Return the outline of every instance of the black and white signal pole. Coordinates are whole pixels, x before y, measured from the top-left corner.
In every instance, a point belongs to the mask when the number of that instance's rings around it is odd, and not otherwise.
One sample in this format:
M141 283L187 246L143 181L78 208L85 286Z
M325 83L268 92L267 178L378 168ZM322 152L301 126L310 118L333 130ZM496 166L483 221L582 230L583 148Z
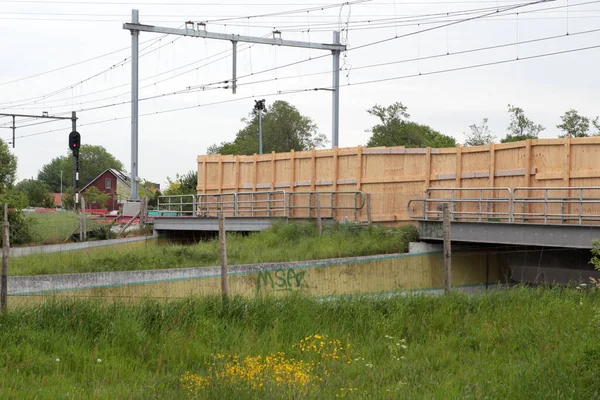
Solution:
M265 108L265 100L263 99L261 100L255 100L255 107L254 107L258 114L259 132L259 154L263 154L263 150L262 131L262 113Z

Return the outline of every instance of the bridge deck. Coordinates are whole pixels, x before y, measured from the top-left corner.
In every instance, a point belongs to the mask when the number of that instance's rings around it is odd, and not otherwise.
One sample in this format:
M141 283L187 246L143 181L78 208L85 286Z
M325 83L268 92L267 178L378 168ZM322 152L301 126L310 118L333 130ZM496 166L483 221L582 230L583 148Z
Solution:
M219 232L218 219L214 217L154 217L154 231L187 231L210 232ZM281 217L227 217L225 220L225 230L231 232L251 232L263 230L268 228L278 221L287 222L289 218ZM333 220L328 218L323 218L323 224L331 224ZM309 220L295 218L294 221L304 221ZM310 220L315 222L315 219Z
M522 223L476 222L455 221L451 222L451 241L456 242L491 243L498 244L539 246L590 249L594 239L600 239L600 226L557 224L540 224ZM418 220L418 229L421 240L442 241L443 237L442 221L437 220Z

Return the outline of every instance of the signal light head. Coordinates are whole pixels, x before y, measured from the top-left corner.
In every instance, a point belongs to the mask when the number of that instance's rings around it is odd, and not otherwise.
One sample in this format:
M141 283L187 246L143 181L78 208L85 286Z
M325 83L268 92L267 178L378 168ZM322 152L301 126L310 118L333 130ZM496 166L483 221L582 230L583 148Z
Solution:
M69 134L69 148L74 151L78 150L80 146L81 136L77 131L74 131Z

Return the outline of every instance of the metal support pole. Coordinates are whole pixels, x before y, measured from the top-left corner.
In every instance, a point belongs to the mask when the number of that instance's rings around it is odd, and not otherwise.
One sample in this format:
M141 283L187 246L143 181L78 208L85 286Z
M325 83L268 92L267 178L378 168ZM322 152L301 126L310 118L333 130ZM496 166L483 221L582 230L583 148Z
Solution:
M232 61L233 62L232 69L233 74L232 81L232 93L236 95L237 83L237 41L232 41L233 48Z
M2 311L6 311L7 305L7 297L8 287L7 283L8 277L9 255L10 250L9 235L8 207L8 203L4 203L4 207L2 231L2 265L1 276L0 299L0 308Z
M76 210L78 209L79 199L78 183L79 181L79 153L80 149L76 149L78 150L73 151L73 191L75 200L74 203L74 209ZM71 118L72 126L72 131L76 131L76 123L77 119L75 110L74 112L73 110Z
M332 72L333 76L332 107L332 148L338 147L339 143L339 88L340 66L340 50L332 50L333 64ZM333 43L337 45L340 44L340 32L334 30L333 35Z
M132 70L131 87L131 186L130 201L139 201L138 188L138 110L139 64L139 30L131 29L132 41L132 53L131 60ZM132 10L132 24L139 24L139 10Z
M259 154L263 154L262 132L262 109L259 109L258 111L259 131Z
M15 117L13 114L12 119L12 147L15 148L15 133L16 129L15 124Z

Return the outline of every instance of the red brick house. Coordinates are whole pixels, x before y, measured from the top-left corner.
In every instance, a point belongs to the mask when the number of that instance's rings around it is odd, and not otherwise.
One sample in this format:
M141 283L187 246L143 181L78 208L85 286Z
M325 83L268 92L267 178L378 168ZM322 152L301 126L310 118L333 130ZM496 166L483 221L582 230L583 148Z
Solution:
M86 185L79 191L85 198L85 191L91 187L95 187L104 193L109 195L109 198L106 204L106 208L108 211L119 210L122 206L123 202L127 200L131 189L130 178L123 173L115 169L107 169ZM87 209L96 209L103 208L98 204L93 203L85 205Z

